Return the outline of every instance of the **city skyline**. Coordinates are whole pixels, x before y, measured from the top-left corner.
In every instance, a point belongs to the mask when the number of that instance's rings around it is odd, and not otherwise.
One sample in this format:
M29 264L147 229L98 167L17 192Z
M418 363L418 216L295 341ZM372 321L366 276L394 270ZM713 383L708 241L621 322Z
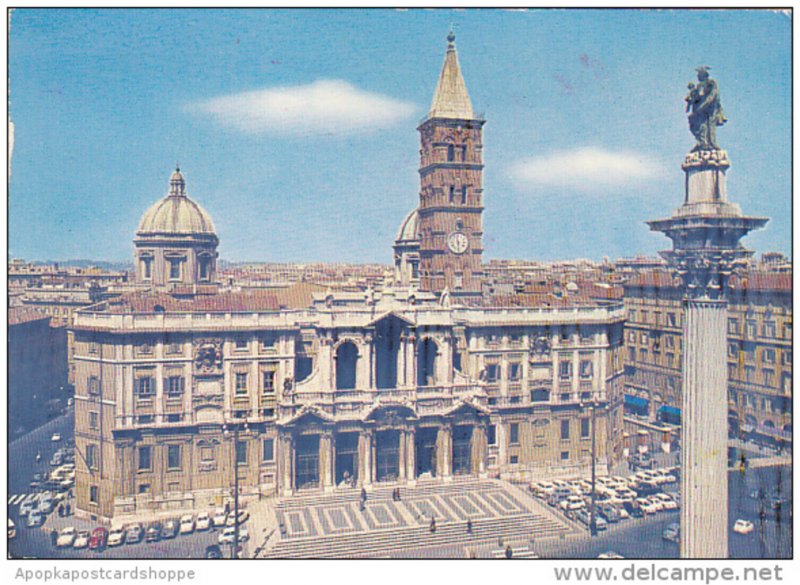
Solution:
M404 217L419 202L417 120L427 112L440 68L447 30L454 24L462 69L475 109L485 114L485 259L516 258L544 260L652 255L667 246L658 235L649 233L643 219L669 215L680 202L683 189L680 161L692 144L681 102L696 65L711 65L730 122L719 131L719 142L731 156L730 196L748 211L773 218L768 228L744 241L751 250L790 253L790 148L789 19L780 13L720 11L372 11L214 11L128 10L18 11L11 16L10 109L15 127L9 209L10 255L34 259L90 258L125 262L132 258L131 236L148 205L166 193L168 176L177 160L186 176L188 193L212 215L221 240L220 257L230 261L391 263L391 244ZM774 72L769 93L753 91L764 72ZM123 24L129 32L122 44L105 34ZM696 43L697 34L710 32L714 42ZM190 32L168 35L167 24Z

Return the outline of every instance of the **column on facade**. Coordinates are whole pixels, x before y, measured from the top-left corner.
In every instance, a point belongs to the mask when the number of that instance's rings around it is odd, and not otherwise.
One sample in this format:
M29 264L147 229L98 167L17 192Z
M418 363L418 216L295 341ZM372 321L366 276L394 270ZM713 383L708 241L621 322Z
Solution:
M508 463L508 442L506 430L506 425L499 421L496 425L496 443L498 447L498 459L497 463L502 467Z
M281 468L280 472L281 482L281 492L286 496L293 494L294 472L294 443L291 435L286 434L279 437L280 451L280 460Z
M405 346L406 356L406 384L409 386L416 386L416 336L412 334L407 337L407 341Z
M356 389L372 388L370 369L372 345L369 341L369 335L366 340L358 344L358 352L356 364Z
M126 425L130 426L134 424L134 380L133 365L126 365L124 368L124 385Z
M164 394L164 372L162 363L157 363L155 370L155 383L156 389L154 407L155 423L162 423L166 421L163 413L164 402L163 398ZM105 389L103 389L103 397L105 394Z
M439 428L437 436L436 452L437 466L437 475L442 477L446 480L451 479L452 473L452 427L450 423L445 423Z
M471 443L471 467L473 475L483 476L486 472L487 446L487 433L485 424L476 424L473 428Z
M405 478L409 484L413 484L416 479L416 458L415 435L415 431L413 428L405 431L404 435L405 445L406 443L405 452L406 456L405 460L406 466Z
M728 510L726 505L728 489L727 458L727 409L719 406L727 404L726 333L727 302L707 300L685 300L683 393L682 402L682 460L681 552L681 558L728 558Z
M397 385L400 387L407 387L406 372L406 354L407 336L402 332L399 337L399 346L397 354Z
M336 366L336 361L331 340L327 337L321 337L319 347L319 356L318 356L322 390L326 391L334 388L334 383L333 379Z
M373 431L370 429L366 429L359 432L358 449L358 481L362 486L371 486L373 478L372 470L373 466L372 462L373 440Z
M325 491L333 490L334 484L334 471L333 467L335 458L332 431L326 430L321 433L319 445L319 463L320 469L319 473L322 485Z
M233 390L232 386L233 382L232 383L231 362L226 359L223 363L223 377L221 381L223 396L223 416L227 418L231 416L233 407L232 402Z
M261 373L258 362L252 359L249 376L251 381L250 388L250 402L251 416L256 419L259 415L259 398L263 390L263 382L261 378Z
M436 370L435 374L436 378L436 385L441 386L445 386L451 383L452 369L452 355L450 339L446 336L437 340L437 345Z

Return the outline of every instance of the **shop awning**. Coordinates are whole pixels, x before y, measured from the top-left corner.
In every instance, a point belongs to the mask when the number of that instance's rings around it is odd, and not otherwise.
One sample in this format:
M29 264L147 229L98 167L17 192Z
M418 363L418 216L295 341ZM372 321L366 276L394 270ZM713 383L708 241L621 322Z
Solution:
M649 402L647 399L631 395L625 394L624 399L625 404L637 408L648 408Z

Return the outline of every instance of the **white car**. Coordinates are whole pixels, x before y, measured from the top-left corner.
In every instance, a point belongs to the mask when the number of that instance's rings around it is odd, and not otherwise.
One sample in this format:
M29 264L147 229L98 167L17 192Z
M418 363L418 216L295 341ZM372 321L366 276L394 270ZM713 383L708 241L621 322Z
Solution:
M733 527L733 531L739 534L745 535L751 533L754 529L754 524L750 521L741 519L737 519Z
M36 509L32 509L28 515L27 526L30 527L34 527L41 526L44 522L44 518L42 514Z
M112 529L109 533L107 544L110 547L122 545L124 542L125 536L125 532L124 527L120 526Z
M54 433L51 437L51 441L55 443L60 442L61 440L61 435L58 433Z
M646 500L659 512L665 510L665 505L663 501L657 495L647 496Z
M221 545L230 545L234 543L235 535L235 527L226 527L223 531L218 538L218 543ZM240 543L249 540L249 536L247 530L241 527L239 529L239 539Z
M77 535L75 527L70 526L62 529L59 533L56 542L56 546L59 548L72 547Z
M198 515L196 520L195 529L197 531L205 531L210 529L211 520L208 514L204 512L199 514Z
M90 539L90 532L86 530L83 530L78 532L72 546L76 549L82 549L87 547Z
M667 483L667 484L672 483L676 483L677 479L675 475L670 474L667 469L660 469L655 472L657 477L656 480L657 482L662 484Z
M7 535L8 539L12 539L16 537L16 528L15 524L11 518L8 518L8 528Z
M245 510L239 510L239 520L238 522L240 526L246 522L249 518L249 513ZM228 516L226 522L226 526L230 527L234 525L234 515L232 511Z
M546 499L554 490L556 486L552 483L547 481L540 481L531 484L530 489L535 496Z
M667 494L665 493L660 493L651 497L659 499L662 502L664 510L674 510L678 509L678 503Z
M613 560L624 559L625 557L614 551L609 550L597 556L598 559L602 559Z
M564 500L559 503L560 508L565 511L576 510L583 508L586 506L584 499L580 496L574 495L568 497Z
M193 516L190 514L181 517L179 530L180 534L189 534L195 531L195 524Z
M648 499L644 498L638 498L634 501L645 514L655 514L658 512L658 508Z
M228 515L225 511L225 509L220 507L216 509L212 521L213 527L220 527L225 525Z
M36 508L38 499L33 499L31 500L27 500L21 503L19 507L19 516L27 516L32 510Z

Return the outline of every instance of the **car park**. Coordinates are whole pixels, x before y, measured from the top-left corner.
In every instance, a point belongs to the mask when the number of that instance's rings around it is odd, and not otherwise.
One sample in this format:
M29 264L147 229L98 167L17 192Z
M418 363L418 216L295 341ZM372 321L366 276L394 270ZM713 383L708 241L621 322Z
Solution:
M97 527L92 532L89 540L88 547L91 550L103 551L106 548L108 540L108 530L104 527Z
M28 515L27 520L27 527L34 527L41 526L44 522L44 517L41 512L37 509L32 509Z
M180 534L189 534L195 531L195 524L194 517L190 514L181 517L180 521L179 530Z
M71 526L62 529L59 533L56 542L56 547L61 548L72 547L77 535L76 529Z
M218 542L221 546L225 544L230 545L234 543L235 537L235 527L226 527L220 534L218 538ZM249 539L249 535L246 529L239 527L239 542L245 542Z
M204 531L209 530L211 522L210 518L208 513L203 512L198 514L195 526L195 531Z
M91 536L89 530L82 530L77 532L77 534L72 546L76 549L80 549L87 548Z
M145 534L145 541L149 543L150 542L158 542L161 538L162 525L158 522L156 522L147 527Z
M733 527L733 531L739 534L745 535L753 532L754 528L754 524L750 521L742 519L737 519Z
M123 527L119 526L111 529L108 536L108 546L113 547L122 545L125 541L125 537L126 533Z
M167 520L163 525L161 531L161 539L169 539L174 538L178 533L178 522L174 520Z
M221 527L225 525L227 518L227 513L224 508L219 507L215 511L213 518L212 523L214 527Z
M677 523L670 523L664 530L662 534L662 539L677 543L680 541L680 525Z

